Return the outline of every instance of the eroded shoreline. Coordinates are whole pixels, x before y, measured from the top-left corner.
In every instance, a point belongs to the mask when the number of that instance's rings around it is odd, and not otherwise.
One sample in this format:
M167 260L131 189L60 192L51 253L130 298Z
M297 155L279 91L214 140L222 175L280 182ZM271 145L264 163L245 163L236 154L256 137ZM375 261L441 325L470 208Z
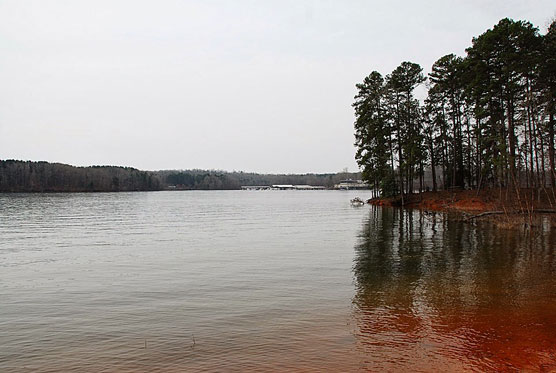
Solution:
M518 192L504 189L489 189L485 190L462 190L426 192L405 195L403 204L400 196L385 198L371 198L366 202L375 206L398 207L438 212L452 213L467 221L478 220L489 220L500 226L508 227L529 226L535 226L546 223L556 226L556 192L552 189L546 189L540 193L530 189L523 189Z

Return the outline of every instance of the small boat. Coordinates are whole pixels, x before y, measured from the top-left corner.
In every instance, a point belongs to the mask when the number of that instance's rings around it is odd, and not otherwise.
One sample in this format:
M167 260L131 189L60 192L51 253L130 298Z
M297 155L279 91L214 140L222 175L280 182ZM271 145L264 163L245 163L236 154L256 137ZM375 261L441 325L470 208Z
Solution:
M360 198L358 197L354 197L356 198L351 199L351 201L350 201L353 206L360 206L364 205L365 202Z

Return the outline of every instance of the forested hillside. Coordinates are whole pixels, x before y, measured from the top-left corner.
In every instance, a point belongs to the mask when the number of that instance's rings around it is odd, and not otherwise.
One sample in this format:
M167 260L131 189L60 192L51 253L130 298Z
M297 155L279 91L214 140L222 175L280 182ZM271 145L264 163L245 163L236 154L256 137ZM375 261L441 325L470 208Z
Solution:
M384 196L402 194L414 192L416 179L419 190L424 189L423 176L425 169L432 170L432 189L493 187L502 188L533 188L539 190L556 185L554 137L556 108L556 20L543 36L530 22L502 19L497 25L474 38L464 57L448 54L436 60L427 79L418 63L404 62L386 76L374 71L357 85L358 93L355 99L355 134L357 151L356 158L363 171L364 179L380 188ZM415 87L425 83L429 93L423 103L414 94Z
M162 185L159 179L151 173L127 167L102 166L78 167L57 163L5 160L0 160L0 192L69 192L122 191L157 190L161 189Z
M205 190L226 189L238 189L242 186L249 185L256 185L260 186L267 185L285 184L322 186L327 188L331 188L341 180L346 179L360 179L361 173L350 173L346 172L330 174L263 174L240 172L231 172L196 170L187 170L185 171L159 171L155 172L165 186L173 185L179 189L201 189Z
M78 167L56 163L9 160L0 160L0 192L102 192L125 191L148 191L169 189L188 190L232 190L239 189L243 185L298 184L331 187L342 179L351 178L355 179L360 178L361 174L355 173L284 175L215 171L211 170L143 171L128 167L102 166Z

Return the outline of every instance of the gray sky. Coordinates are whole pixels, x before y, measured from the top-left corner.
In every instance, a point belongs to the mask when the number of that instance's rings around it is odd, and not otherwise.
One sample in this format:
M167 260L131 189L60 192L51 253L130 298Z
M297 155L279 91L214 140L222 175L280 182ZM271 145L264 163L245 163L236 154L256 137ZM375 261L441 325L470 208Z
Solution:
M504 17L529 20L543 32L556 11L554 0L500 1L469 0L465 1L247 1L92 1L0 0L0 158L55 161L77 165L109 164L131 166L148 170L200 168L280 173L320 172L355 171L352 103L356 84L374 69L386 75L405 59L421 64L427 73L435 59L449 53L463 55L471 40Z

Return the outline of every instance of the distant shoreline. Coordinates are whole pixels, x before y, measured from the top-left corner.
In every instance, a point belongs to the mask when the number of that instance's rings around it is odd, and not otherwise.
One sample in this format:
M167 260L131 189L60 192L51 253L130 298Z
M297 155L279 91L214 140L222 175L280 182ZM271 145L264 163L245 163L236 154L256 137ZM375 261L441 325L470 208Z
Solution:
M152 191L175 190L240 190L242 186L257 185L299 185L312 186L318 189L328 189L346 179L360 179L360 173L351 173L347 172L316 174L262 174L243 172L232 172L209 170L177 170L143 171L131 167L109 166L96 166L82 167L59 163L52 163L41 161L0 160L0 193L27 193L112 192Z

